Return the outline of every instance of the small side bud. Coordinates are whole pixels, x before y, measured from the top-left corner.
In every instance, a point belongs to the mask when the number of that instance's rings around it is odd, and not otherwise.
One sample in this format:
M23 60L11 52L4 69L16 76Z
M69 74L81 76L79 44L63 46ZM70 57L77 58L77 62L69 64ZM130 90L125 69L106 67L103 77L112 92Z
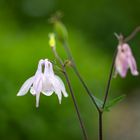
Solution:
M64 67L65 66L71 67L73 65L71 61L70 60L66 60L64 63Z
M56 44L55 38L55 34L54 33L50 33L49 36L49 44L51 48L55 48Z

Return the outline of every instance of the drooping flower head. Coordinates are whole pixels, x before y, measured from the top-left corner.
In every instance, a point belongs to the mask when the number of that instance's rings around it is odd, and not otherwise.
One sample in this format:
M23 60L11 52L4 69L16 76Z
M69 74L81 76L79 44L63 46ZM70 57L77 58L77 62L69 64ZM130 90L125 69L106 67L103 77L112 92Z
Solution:
M64 96L65 97L69 96L68 95L65 89L65 87L62 81L58 76L54 74L53 67L52 63L47 59L43 60L41 59L38 64L38 67L36 72L35 75L31 77L27 80L25 82L22 86L17 95L17 96L21 96L25 95L30 89L31 94L36 96L36 107L40 106L39 105L40 93L42 93L47 96L49 96L53 94L55 92L58 97L59 101L59 103L61 103L62 97L62 92Z
M137 67L136 62L131 50L130 46L126 43L119 43L117 50L118 48L118 50L115 62L115 71L117 75L118 73L121 77L125 78L123 77L126 77L127 72L129 68L130 68L132 75L137 76L139 74L137 70Z
M59 103L61 103L62 97L62 92L64 96L64 97L68 97L68 95L65 88L64 84L60 77L54 74L53 67L52 63L47 59L45 59L45 66L44 75L47 80L46 81L46 86L47 84L46 88L48 91L48 88L51 92L55 92L58 97L59 101Z

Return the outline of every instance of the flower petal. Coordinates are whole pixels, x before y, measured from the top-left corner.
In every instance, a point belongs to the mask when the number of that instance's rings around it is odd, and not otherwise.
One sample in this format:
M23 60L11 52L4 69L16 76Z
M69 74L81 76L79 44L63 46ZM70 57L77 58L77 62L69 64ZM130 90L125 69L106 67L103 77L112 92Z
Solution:
M62 94L60 90L59 89L55 89L55 92L58 97L59 103L60 104L61 104L62 98Z
M55 93L58 97L59 103L61 103L62 97L62 92L64 96L67 97L68 95L65 89L65 87L62 81L59 77L55 75L53 70L53 66L51 62L49 60L45 59L45 65L44 74L44 78L42 78L46 80L43 80L43 89L42 93L46 95L47 96L49 96L53 94L54 91Z
M64 97L68 97L68 94L67 93L63 82L59 76L55 75L56 80L57 78L58 83L58 87L62 92L64 96Z
M132 74L133 75L137 76L139 74L137 70L137 67L136 62L132 54L130 57L129 55L128 62L129 66Z
M118 46L118 52L116 57L115 64L116 73L117 73L122 77L124 78L126 76L128 68L127 56L124 51L121 50L121 46Z
M43 74L41 73L35 76L35 81L34 79L32 90L32 94L36 94L41 92L42 91L43 83Z
M33 83L34 79L34 76L31 77L25 81L21 88L20 89L17 95L18 96L22 96L26 94L30 88Z
M42 91L45 92L54 91L53 84L52 85L53 81L53 77L52 79L51 76L47 77L46 76L44 73L42 78L43 80L43 84Z
M52 95L54 91L42 91L43 94L47 96L51 96Z
M68 95L65 89L65 87L62 81L58 76L54 75L53 80L52 78L52 83L54 90L54 91L58 97L59 102L61 105L62 96L62 92L64 96L64 97L68 97Z
M36 95L36 92L32 86L30 89L30 93L33 95Z
M45 66L44 73L46 77L54 76L53 66L51 62L47 59L45 59Z
M36 106L38 109L39 105L40 95L40 92L36 94Z
M42 81L43 83L42 76L40 76L39 78L38 76L37 82L36 80L33 86L34 91L35 89L36 99L36 107L39 107L40 94L42 90L42 85L43 85Z
M39 104L40 94L42 90L43 84L43 74L42 73L37 75L35 80L34 81L33 86L31 91L33 95L36 95L36 107L39 107Z

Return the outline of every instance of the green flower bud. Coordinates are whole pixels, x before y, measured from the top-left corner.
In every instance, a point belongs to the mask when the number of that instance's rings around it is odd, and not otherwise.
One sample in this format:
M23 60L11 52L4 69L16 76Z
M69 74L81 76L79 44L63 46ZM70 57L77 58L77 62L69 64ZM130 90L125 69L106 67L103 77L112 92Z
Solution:
M64 41L68 39L68 33L66 28L64 24L60 21L55 21L54 24L54 29L56 33L56 34L61 41Z

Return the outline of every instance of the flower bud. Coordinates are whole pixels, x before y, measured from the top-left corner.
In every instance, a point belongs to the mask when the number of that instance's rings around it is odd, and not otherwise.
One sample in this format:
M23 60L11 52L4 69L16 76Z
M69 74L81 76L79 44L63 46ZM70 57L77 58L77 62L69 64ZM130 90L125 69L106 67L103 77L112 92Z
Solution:
M54 33L50 33L49 36L49 43L50 47L55 48L56 44L55 39L55 34Z
M71 67L73 65L71 61L70 60L66 60L64 63L65 66Z
M54 29L58 37L61 41L64 41L68 39L68 34L67 30L65 26L62 22L57 20L57 21L54 22Z

